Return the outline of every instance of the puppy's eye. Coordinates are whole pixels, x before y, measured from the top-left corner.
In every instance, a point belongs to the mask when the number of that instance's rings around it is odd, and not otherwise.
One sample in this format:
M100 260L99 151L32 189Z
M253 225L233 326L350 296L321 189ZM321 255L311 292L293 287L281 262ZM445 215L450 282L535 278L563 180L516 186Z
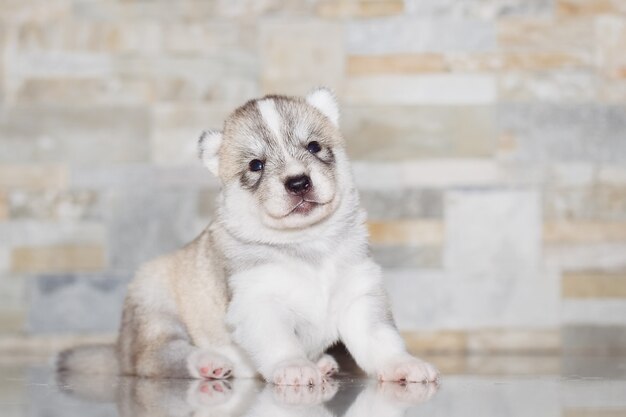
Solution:
M315 154L321 151L321 145L316 141L310 141L307 146L307 150L311 153Z
M254 172L262 170L264 167L264 162L260 160L256 159L253 160L249 162L249 167L250 171L254 171Z

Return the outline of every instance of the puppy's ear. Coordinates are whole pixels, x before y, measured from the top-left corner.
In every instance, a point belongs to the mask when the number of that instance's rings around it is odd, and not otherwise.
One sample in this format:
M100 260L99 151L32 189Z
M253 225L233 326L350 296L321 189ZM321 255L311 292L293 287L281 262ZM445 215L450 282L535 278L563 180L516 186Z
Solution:
M329 88L321 87L310 92L306 97L307 103L313 106L330 119L332 123L338 126L339 116L339 107L334 93Z
M213 131L209 130L207 131L203 131L198 141L199 153L200 158L204 164L215 176L219 176L219 157L218 153L222 140L222 133L219 131Z

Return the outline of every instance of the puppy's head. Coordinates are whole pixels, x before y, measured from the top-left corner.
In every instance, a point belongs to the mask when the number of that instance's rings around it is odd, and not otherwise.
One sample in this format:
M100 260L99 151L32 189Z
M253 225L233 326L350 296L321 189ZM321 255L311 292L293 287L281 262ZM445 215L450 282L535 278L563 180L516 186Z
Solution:
M221 179L223 187L222 194L221 215L237 222L251 230L261 232L269 230L293 232L310 228L327 220L338 208L349 181L349 171L342 138L338 129L339 110L335 98L329 90L317 89L304 98L280 96L268 96L248 102L234 111L225 122L223 132L210 131L203 134L199 142L201 158L208 169Z

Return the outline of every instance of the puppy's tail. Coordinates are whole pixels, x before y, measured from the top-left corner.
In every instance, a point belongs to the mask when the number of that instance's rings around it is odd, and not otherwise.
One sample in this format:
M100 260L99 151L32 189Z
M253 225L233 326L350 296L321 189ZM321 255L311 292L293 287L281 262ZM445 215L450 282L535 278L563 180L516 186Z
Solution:
M115 347L113 344L107 345L102 344L100 345L91 345L67 349L58 354L56 361L56 366L58 371L67 371L75 373L88 374L103 374L114 375L119 374L119 367Z

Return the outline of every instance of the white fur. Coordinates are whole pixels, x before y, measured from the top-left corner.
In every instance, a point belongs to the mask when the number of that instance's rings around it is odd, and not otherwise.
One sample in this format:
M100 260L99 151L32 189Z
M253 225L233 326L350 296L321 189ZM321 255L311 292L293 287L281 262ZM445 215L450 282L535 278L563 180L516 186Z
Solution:
M265 123L273 134L279 139L280 139L282 135L281 132L282 120L276 108L274 100L270 99L264 99L257 102L257 106L262 117Z
M318 88L307 95L306 100L308 103L317 109L323 114L329 118L334 125L338 126L339 118L339 107L333 93L329 89L323 88Z
M222 133L218 131L204 131L201 135L199 141L200 157L204 164L215 176L219 176L219 150L222 140Z

